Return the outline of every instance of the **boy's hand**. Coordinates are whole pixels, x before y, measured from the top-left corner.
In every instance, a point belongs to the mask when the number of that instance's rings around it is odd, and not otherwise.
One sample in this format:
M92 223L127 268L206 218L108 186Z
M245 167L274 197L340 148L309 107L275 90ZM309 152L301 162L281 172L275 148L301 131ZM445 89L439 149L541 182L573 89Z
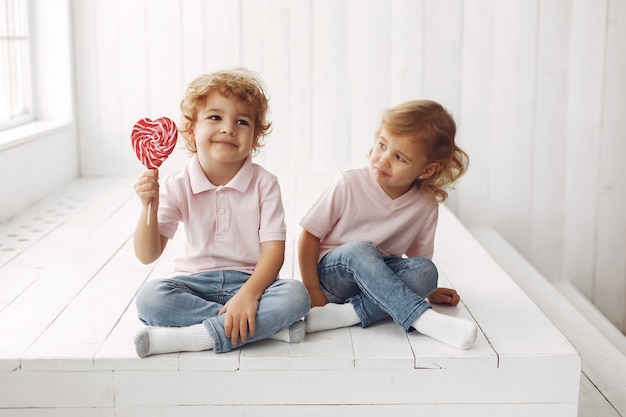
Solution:
M144 207L148 207L151 202L152 204L152 209L157 209L159 198L159 187L158 178L159 180L158 170L148 170L141 175L137 180L134 186L135 191Z
M311 307L319 306L323 306L327 304L329 302L326 296L321 290L321 288L319 288L315 291L311 290L308 291L311 301Z
M449 288L439 287L431 294L428 297L429 302L436 304L448 304L452 306L456 306L460 301L460 297L456 291L456 290Z
M218 315L226 314L224 323L226 336L231 338L231 344L236 345L240 339L242 343L246 343L248 336L254 336L256 323L255 319L258 308L259 301L255 298L246 296L245 292L239 291L234 297L230 299L218 313Z

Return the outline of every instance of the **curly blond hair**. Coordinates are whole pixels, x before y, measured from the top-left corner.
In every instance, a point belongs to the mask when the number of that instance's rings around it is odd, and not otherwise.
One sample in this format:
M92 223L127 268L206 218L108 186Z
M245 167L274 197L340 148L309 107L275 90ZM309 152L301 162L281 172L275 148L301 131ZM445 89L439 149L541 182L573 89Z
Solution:
M258 75L252 71L240 67L201 75L190 83L180 104L182 116L181 124L179 131L183 137L187 150L192 153L197 153L196 145L190 134L197 119L198 114L205 102L208 95L214 91L225 97L235 96L240 99L251 109L255 111L254 134L251 154L255 156L264 144L263 139L271 131L271 123L267 120L269 109L268 99L264 91L263 83Z
M431 176L425 179L417 179L415 184L420 188L433 193L439 202L445 201L448 196L446 189L466 172L469 162L468 154L455 144L456 124L451 114L439 103L429 100L411 100L385 110L376 134L378 138L383 128L394 134L401 135L408 135L420 141L424 145L427 155L428 163L439 163L439 169Z

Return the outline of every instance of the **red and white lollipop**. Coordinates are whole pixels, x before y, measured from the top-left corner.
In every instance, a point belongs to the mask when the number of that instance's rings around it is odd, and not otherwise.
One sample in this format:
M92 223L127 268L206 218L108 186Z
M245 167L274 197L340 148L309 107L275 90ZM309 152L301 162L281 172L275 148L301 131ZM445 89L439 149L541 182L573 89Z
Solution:
M134 125L131 136L132 145L137 157L144 166L149 169L157 169L172 152L177 142L178 132L176 125L172 120L166 117L162 117L154 120L147 118L141 119ZM150 223L151 202L148 208L148 214L147 223Z

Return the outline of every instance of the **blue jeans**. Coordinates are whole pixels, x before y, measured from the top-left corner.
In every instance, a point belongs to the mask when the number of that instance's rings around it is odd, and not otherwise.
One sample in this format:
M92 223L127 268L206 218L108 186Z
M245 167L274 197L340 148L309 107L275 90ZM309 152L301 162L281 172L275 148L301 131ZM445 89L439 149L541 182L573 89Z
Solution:
M365 327L389 316L407 332L412 330L411 324L431 305L424 299L437 288L438 272L432 261L426 258L408 258L383 256L370 242L354 241L335 248L324 256L318 264L318 271L322 290L330 302L337 303L351 302L361 321L361 326Z
M213 340L215 353L226 352L243 345L240 340L235 346L225 334L224 323L225 315L218 316L219 311L237 292L248 279L250 275L239 271L225 270L209 272L187 276L175 276L171 278L146 281L139 291L136 300L139 319L148 326L177 327L188 326L203 323ZM255 336L247 338L247 343L264 339L280 331L305 316L310 307L310 299L305 287L300 281L288 279L277 280L268 287L260 299L256 316L256 325Z

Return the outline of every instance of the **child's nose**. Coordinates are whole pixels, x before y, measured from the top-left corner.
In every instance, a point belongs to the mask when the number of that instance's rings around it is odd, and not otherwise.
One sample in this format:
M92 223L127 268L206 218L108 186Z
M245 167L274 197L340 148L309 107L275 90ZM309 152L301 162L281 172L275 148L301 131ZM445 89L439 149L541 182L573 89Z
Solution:
M235 132L234 124L228 121L224 120L222 123L220 131L221 133L229 135L233 135Z

